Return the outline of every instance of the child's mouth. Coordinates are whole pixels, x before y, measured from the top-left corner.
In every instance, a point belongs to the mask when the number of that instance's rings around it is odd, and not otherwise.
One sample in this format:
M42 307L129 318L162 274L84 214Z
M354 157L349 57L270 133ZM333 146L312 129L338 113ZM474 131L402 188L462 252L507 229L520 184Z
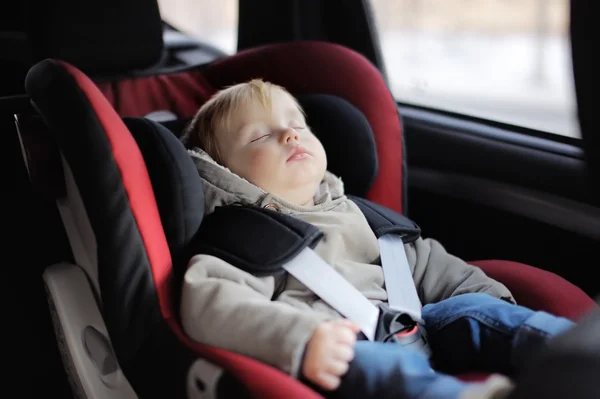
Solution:
M292 152L290 156L288 157L287 162L292 161L301 160L310 157L310 155L304 148L300 147L296 147Z

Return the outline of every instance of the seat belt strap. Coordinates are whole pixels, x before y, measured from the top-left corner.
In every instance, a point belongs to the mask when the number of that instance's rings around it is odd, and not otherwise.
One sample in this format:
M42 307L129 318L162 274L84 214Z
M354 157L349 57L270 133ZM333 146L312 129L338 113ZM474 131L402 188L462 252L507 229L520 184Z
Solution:
M283 266L284 269L312 291L316 295L345 317L358 324L367 339L374 340L379 314L379 309L367 299L364 295L313 251L309 248L305 248L300 254ZM379 238L380 254L388 298L388 305L391 309L407 314L417 322L422 322L421 310L422 306L412 276L401 237L397 235L385 235Z
M416 322L423 322L421 313L422 307L410 268L405 250L404 244L401 236L393 234L382 235L378 240L380 251L380 255L388 299L388 306L392 309L409 315Z
M283 268L338 312L348 319L358 324L368 340L374 340L379 314L379 308L373 304L356 288L339 274L334 268L329 265L311 249L307 247L303 250L292 260L284 265Z

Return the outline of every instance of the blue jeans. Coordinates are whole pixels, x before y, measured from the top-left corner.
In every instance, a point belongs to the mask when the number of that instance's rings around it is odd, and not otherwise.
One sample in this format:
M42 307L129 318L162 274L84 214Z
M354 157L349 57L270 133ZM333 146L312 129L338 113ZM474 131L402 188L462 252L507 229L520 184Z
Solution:
M521 306L514 305L486 294L475 293L459 295L437 303L424 306L422 313L433 355L429 360L423 353L398 344L363 341L356 342L355 356L339 388L334 393L326 393L328 397L360 398L455 399L470 383L461 381L450 375L467 371L487 371L511 375L516 375L522 362L544 343L548 337L559 334L575 324L571 321L542 312L536 312Z

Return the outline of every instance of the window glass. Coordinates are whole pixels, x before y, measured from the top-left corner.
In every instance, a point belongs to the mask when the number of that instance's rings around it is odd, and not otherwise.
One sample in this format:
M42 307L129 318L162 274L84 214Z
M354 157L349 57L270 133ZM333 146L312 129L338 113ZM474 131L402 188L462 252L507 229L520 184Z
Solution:
M576 114L576 104L572 73L569 34L569 0L371 0L378 26L382 49L392 91L398 101L446 110L562 135L580 137Z
M161 14L163 20L178 29L220 49L229 54L234 54L237 48L238 14L238 0L158 0Z

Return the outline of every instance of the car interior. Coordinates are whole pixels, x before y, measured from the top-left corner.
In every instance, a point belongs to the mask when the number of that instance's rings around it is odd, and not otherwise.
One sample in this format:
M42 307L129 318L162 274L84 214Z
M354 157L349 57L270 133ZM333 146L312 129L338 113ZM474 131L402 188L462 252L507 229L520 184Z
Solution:
M596 249L600 241L600 139L596 132L599 114L592 109L599 88L597 59L593 57L598 28L588 3L564 0L509 2L453 0L454 8L429 0L226 0L126 0L118 1L31 0L8 5L0 18L1 77L0 82L0 128L3 133L9 185L5 214L9 267L3 269L9 315L4 327L10 347L8 386L24 397L47 395L59 397L320 398L317 392L270 366L238 354L192 341L182 330L178 314L179 285L190 257L189 246L203 219L203 195L198 175L178 138L197 110L218 89L260 76L288 88L306 110L308 120L330 156L330 169L344 178L349 193L379 203L416 221L425 237L437 238L447 250L507 285L520 303L576 320L599 305L600 281L596 274ZM340 108L351 109L367 128L361 130ZM474 381L489 375L482 369L458 377ZM530 74L530 69L514 67L526 58L542 72Z

